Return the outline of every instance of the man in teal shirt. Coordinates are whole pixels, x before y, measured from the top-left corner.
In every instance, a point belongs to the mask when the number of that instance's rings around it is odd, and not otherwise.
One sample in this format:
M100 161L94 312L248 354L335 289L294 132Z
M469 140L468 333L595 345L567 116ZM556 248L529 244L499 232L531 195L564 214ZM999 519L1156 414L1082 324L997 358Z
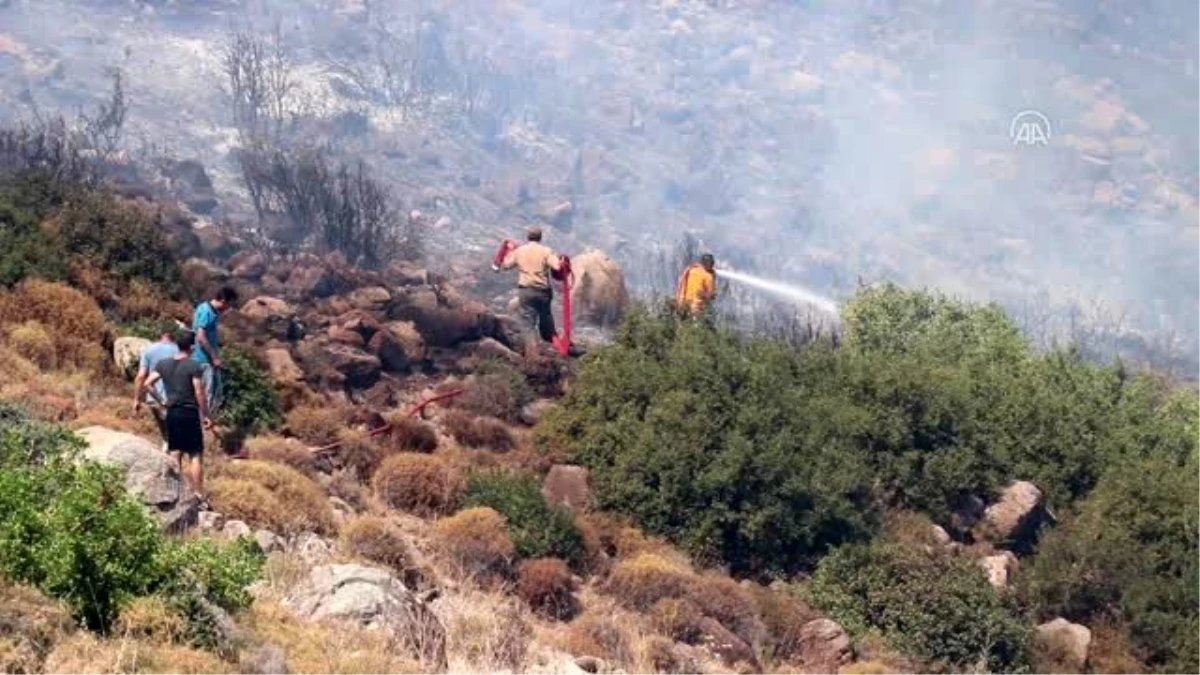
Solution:
M226 286L219 289L210 300L198 304L195 310L192 329L195 334L197 348L193 351L192 358L202 365L204 385L208 400L208 409L215 413L220 403L219 393L221 382L217 371L223 367L218 326L220 316L226 312L237 302L238 294L234 288Z

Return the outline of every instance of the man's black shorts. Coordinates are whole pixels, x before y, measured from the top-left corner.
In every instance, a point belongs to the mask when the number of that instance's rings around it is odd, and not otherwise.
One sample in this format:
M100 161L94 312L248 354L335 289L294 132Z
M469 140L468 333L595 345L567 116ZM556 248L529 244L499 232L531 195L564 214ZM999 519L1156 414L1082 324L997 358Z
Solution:
M201 455L203 451L203 430L199 410L192 408L169 408L166 417L167 442L169 451L177 451L194 456Z

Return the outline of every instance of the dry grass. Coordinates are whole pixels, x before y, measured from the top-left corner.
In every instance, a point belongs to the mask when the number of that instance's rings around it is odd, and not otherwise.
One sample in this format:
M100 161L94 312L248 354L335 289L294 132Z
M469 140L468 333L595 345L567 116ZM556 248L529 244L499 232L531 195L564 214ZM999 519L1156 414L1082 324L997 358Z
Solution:
M575 590L575 582L566 562L555 558L542 558L522 563L518 571L517 594L534 612L544 617L555 620L568 620L578 612L579 606L574 594Z
M337 442L341 431L346 428L349 420L349 412L340 406L324 403L312 403L299 406L286 413L286 426L289 431L307 445L319 447Z
M385 420L390 426L390 430L386 436L387 444L391 450L396 451L431 453L435 451L439 445L438 437L432 426L409 416L402 411L386 416Z
M478 374L469 379L464 393L453 400L452 406L482 416L493 417L514 423L518 421L527 393L518 390L524 379L520 373L507 366L499 366L502 372Z
M93 404L102 395L88 373L59 371L35 371L30 378L23 380L0 378L0 399L18 402L37 418L53 422L68 422L77 418L81 410ZM126 410L130 406L126 400Z
M506 424L496 419L475 416L460 410L450 410L442 418L445 429L456 441L464 446L477 449L484 448L503 453L512 450L516 444L512 431Z
M504 517L492 509L485 507L478 507L465 510L439 521L433 527L433 543L438 552L450 562L458 578L471 579L484 584L505 578L509 575L515 551L514 545L507 531L507 524Z
M448 671L455 673L525 672L529 652L532 630L518 604L502 593L471 591L464 594L441 598L435 603L435 610L446 631Z
M0 673L29 673L40 672L47 656L55 645L73 632L74 626L68 607L48 598L37 590L0 580Z
M415 453L398 453L385 459L373 476L372 482L376 494L381 501L390 507L423 516L431 516L452 511L457 504L465 485L462 473L438 456Z
M4 372L11 381L20 382L29 380L37 376L40 370L37 364L26 358L5 342L0 342L0 371Z
M691 571L677 562L654 553L642 553L631 559L618 562L613 568L603 587L606 593L628 608L645 612L663 598L680 598L688 596L695 580Z
M341 444L332 454L335 465L343 469L351 471L362 480L366 481L370 479L384 458L384 451L380 444L365 431L351 428L344 428L337 433L337 442Z
M236 666L225 661L210 652L179 645L162 645L127 639L101 639L90 633L81 632L58 646L47 659L44 673L102 674L117 673L178 673L187 675L209 673L237 673Z
M1122 673L1135 674L1145 672L1145 665L1140 662L1132 645L1128 627L1121 622L1110 620L1101 620L1092 626L1092 641L1089 647L1088 658L1089 671L1093 673Z
M275 435L253 437L247 440L244 447L253 459L276 463L288 466L310 477L314 477L316 473L316 465L315 458L306 446L298 440Z
M762 642L765 631L763 623L759 618L757 606L749 591L740 584L729 577L715 574L706 574L693 580L688 587L688 595L705 615L714 619L750 645L756 645Z
M161 644L172 644L183 632L186 627L186 618L167 605L162 598L155 596L134 598L122 609L113 633L129 640L144 641Z
M818 617L817 613L795 595L787 591L755 586L751 592L766 631L766 641L765 650L767 658L772 661L785 661L798 655L800 647L800 629L806 623Z
M841 667L838 671L839 675L886 675L896 672L891 666L881 661L867 660L869 661L857 661Z
M27 321L9 326L5 329L5 341L15 352L43 370L56 368L57 364L57 358L56 347L49 331L44 324L38 321Z
M701 633L699 625L704 615L700 608L692 600L685 598L665 598L656 602L649 611L650 619L655 630L677 642L692 644L699 640Z
M394 646L387 632L365 628L349 622L317 623L301 620L272 602L259 600L242 617L242 623L260 640L278 645L287 655L288 666L292 673L318 673L341 674L366 673L421 673L426 672L421 666Z
M161 439L161 434L150 410L145 409L140 413L133 412L128 398L108 396L89 403L79 412L69 426L76 429L97 425L142 436L156 441Z
M343 500L359 513L368 508L370 494L368 490L353 473L345 471L335 471L329 481L326 487L331 497L337 497Z
M401 573L409 565L408 545L399 529L383 518L375 516L361 516L345 524L342 529L339 542L342 550L348 554L372 562L383 564Z
M219 465L210 484L210 497L214 508L232 518L240 519L285 535L308 531L329 535L336 530L333 514L324 492L319 485L291 467L269 462L247 460Z
M69 286L29 278L10 291L0 291L0 325L9 326L37 322L46 327L54 326L50 336L52 342L54 366L59 368L70 367L89 369L96 369L104 362L105 354L101 347L105 331L105 319L100 309L89 296Z

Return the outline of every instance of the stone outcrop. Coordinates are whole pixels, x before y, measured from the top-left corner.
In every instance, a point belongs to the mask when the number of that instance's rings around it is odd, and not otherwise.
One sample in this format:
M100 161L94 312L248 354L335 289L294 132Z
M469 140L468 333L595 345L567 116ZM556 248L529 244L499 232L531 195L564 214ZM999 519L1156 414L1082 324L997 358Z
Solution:
M445 631L433 612L391 572L379 568L350 564L317 566L285 599L285 605L303 619L311 621L343 620L391 632L397 645L407 647L413 654L444 669L445 665Z
M125 487L155 513L164 529L179 531L195 524L199 513L199 501L184 495L183 483L177 465L163 450L161 446L135 435L98 426L90 426L76 432L87 443L82 455L84 459L119 468L123 472Z

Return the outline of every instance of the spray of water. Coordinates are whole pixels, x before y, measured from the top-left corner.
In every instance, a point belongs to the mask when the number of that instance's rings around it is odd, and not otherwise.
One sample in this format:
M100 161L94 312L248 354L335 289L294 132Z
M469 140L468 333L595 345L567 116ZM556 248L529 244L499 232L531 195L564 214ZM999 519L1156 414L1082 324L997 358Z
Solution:
M717 273L720 278L737 282L813 306L818 309L834 316L838 316L838 307L834 301L797 285L764 279L759 277L725 269L718 269Z

